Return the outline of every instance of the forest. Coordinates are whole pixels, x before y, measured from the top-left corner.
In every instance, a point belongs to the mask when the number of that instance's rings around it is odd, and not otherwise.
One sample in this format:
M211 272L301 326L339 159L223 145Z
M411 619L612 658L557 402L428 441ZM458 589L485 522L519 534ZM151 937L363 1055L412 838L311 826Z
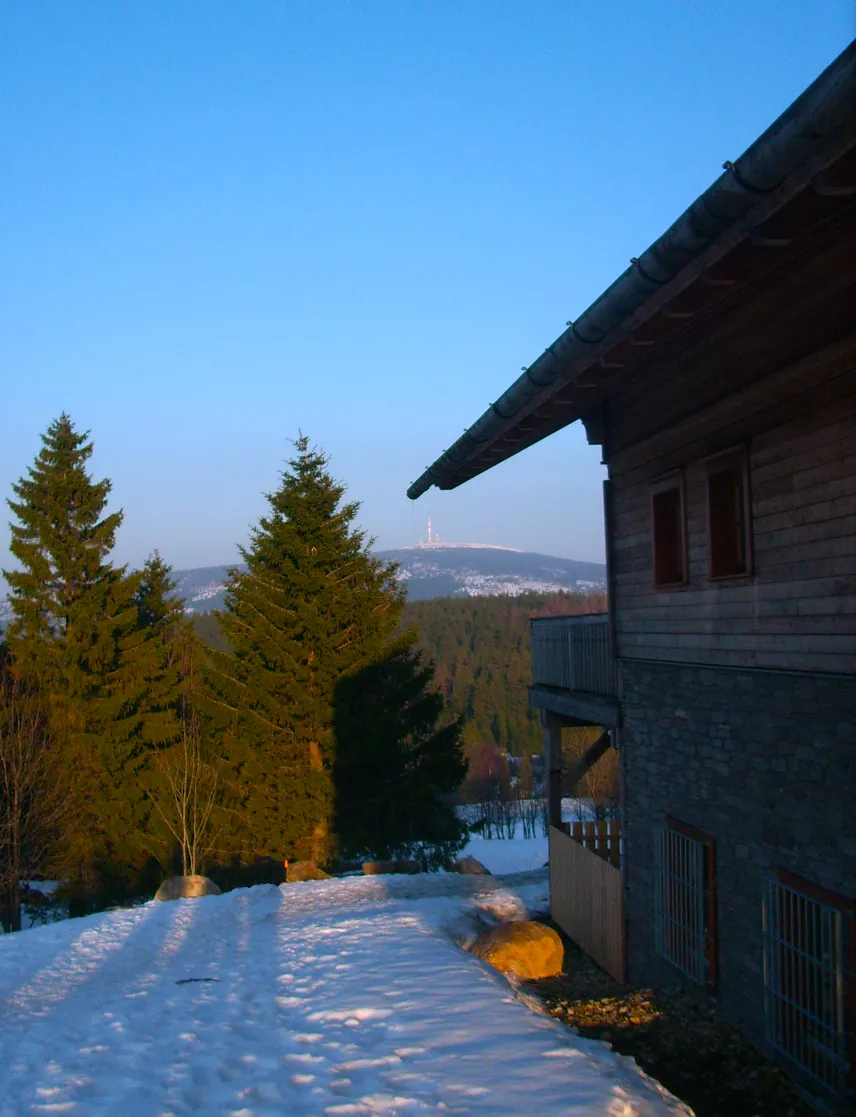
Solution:
M449 597L406 603L402 613L401 627L414 626L418 634L418 645L435 667L434 679L450 717L462 719L465 750L471 753L476 746L490 743L500 752L516 758L543 752L543 739L536 711L529 708L526 689L530 681L530 622L531 617L571 615L606 611L606 594L555 593L511 596ZM194 618L195 629L206 643L220 650L228 648L215 614L207 613Z
M7 930L19 927L21 881L59 879L75 913L153 891L165 874L206 874L223 883L247 880L247 870L282 873L285 861L304 860L330 867L369 858L411 857L427 869L448 865L467 838L464 804L529 804L533 824L541 791L539 725L528 704L530 617L603 611L603 594L454 598L408 603L395 566L372 554L370 541L355 523L360 506L330 474L327 457L301 435L262 516L239 551L243 564L228 573L223 611L189 620L170 568L155 548L139 570L115 564L112 554L125 513L105 511L113 484L88 472L94 443L64 414L42 434L42 448L9 497L12 569L4 570L12 618L0 644L0 921ZM615 771L597 793L589 779L588 793L606 806L614 801ZM584 748L590 730L567 730L568 751Z
M444 598L407 604L402 619L417 626L420 645L435 665L435 678L451 716L463 718L465 746L480 742L493 742L501 752L517 757L541 752L544 746L536 712L529 708L526 689L531 679L529 620L533 617L568 615L606 611L605 594L561 594Z
M543 739L537 712L529 707L526 688L530 681L530 618L606 611L606 594L555 593L512 596L450 597L407 603L402 612L401 627L413 627L418 634L417 645L434 668L434 684L443 696L446 717L462 721L462 741L469 772L457 795L470 805L485 804L488 817L511 818L502 805L542 796ZM579 789L598 817L612 817L617 811L619 779L617 754L611 749L587 775ZM583 727L563 730L563 748L568 766L580 757L601 730ZM221 650L228 649L216 616L209 613L195 617L195 628L204 641ZM492 828L503 834L503 822Z
M405 594L392 567L371 554L369 540L354 524L360 506L330 474L327 457L301 435L257 525L239 551L244 566L231 572L217 623L223 639L205 644L186 617L171 569L155 548L139 570L116 564L112 555L124 512L106 510L113 482L94 479L87 467L95 446L64 412L41 437L42 447L9 497L12 569L4 569L12 618L0 644L0 921L6 930L19 929L22 881L58 879L74 914L154 891L165 875L209 875L222 884L248 880L244 868L282 875L285 863L303 860L327 866L360 859L406 857L429 869L447 865L466 840L467 827L455 810L455 797L467 773L461 719L449 713L413 626L403 621Z

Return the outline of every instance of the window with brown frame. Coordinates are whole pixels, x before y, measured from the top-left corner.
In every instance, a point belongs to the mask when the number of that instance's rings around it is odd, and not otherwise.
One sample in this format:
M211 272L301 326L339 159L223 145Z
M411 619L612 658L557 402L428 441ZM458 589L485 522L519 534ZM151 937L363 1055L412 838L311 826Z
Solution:
M686 546L683 484L681 476L675 476L652 485L651 498L653 568L654 585L658 587L684 584L686 580Z
M657 952L694 982L711 987L716 986L716 908L714 842L712 837L668 816L658 835L655 860L656 868L655 941Z
M749 520L748 466L745 452L741 449L707 460L707 469L709 561L711 578L737 577L751 573L751 556Z

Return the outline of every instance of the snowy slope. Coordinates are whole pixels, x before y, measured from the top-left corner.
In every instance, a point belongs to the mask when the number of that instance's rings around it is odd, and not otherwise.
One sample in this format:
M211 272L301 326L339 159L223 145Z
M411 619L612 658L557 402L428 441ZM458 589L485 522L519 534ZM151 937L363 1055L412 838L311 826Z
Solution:
M504 878L372 877L283 886L280 900L272 886L215 897L115 911L0 938L0 1066L4 1067L0 1114L58 1113L103 1117L180 1117L187 1114L269 1117L296 1114L354 1117L358 1115L479 1114L489 1117L637 1117L688 1114L688 1110L604 1044L582 1040L522 1004L502 978L453 943L444 928L480 910L517 918L546 902L546 877L541 873Z

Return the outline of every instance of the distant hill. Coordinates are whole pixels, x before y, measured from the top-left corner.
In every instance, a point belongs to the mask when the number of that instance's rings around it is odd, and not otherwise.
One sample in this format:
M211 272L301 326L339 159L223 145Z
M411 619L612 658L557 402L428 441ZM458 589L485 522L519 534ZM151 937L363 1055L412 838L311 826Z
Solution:
M582 593L604 591L606 587L605 566L505 548L477 545L423 544L418 546L378 552L378 558L399 563L401 580L406 583L409 600L414 601L452 596L469 597L567 592ZM228 567L214 566L174 572L178 592L185 600L187 613L199 613L223 608L223 588Z
M224 604L222 593L228 567L224 565L186 570L174 571L173 576L177 582L177 594L185 599L187 613L200 613L222 608ZM11 606L5 596L6 586L0 582L0 634L12 618Z
M185 613L203 613L224 608L223 591L229 566L224 565L173 571L173 576L177 583L177 594L185 599ZM244 564L237 564L240 569L244 569Z
M486 545L424 543L416 546L378 552L378 558L399 563L401 580L406 582L409 600L416 601L452 596L471 597L569 592L586 593L606 590L605 565ZM196 614L224 608L223 592L228 566L222 565L174 571L178 594L185 599L187 613ZM9 618L8 604L0 598L0 624Z
M475 596L518 595L526 593L587 592L605 590L606 574L604 564L584 562L499 547L470 544L440 544L432 543L380 552L379 557L400 564L400 577L407 583L409 599L415 601L447 596Z

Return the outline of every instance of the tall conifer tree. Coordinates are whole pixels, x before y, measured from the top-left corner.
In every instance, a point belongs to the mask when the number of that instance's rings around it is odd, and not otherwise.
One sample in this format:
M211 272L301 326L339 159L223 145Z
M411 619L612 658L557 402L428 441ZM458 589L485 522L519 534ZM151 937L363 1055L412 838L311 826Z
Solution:
M328 459L301 436L278 489L267 496L269 510L253 531L249 547L240 551L248 569L230 571L221 623L232 653L210 651L211 668L206 672L206 706L219 717L224 730L222 749L239 778L245 829L255 851L278 857L325 857L335 805L332 772L334 757L333 710L335 688L343 677L380 657L397 627L404 599L396 583L395 570L372 556L365 535L354 526L359 504L344 501L345 489L328 473Z
M155 550L134 578L136 625L120 642L116 668L105 679L102 719L103 731L112 742L116 767L112 781L117 813L123 813L131 860L138 859L146 845L141 833L151 831L150 783L157 770L152 752L169 747L180 737L197 644L195 634L183 611L183 601L175 595L176 584L170 568Z
M93 880L97 861L103 858L121 829L110 784L117 767L117 742L121 734L111 722L108 681L116 688L140 639L136 632L137 610L133 600L138 582L108 561L123 512L104 514L112 483L107 479L95 483L86 468L94 448L86 433L78 433L65 412L42 435L42 447L25 476L12 486L16 498L7 502L17 521L11 524L11 550L21 569L5 572L14 618L6 635L19 674L38 689L49 710L51 730L62 745L69 771L69 782L81 797L81 823L68 849L69 870L79 878Z
M335 713L336 756L334 774L336 789L336 829L344 857L416 858L431 868L442 867L463 846L467 830L455 813L452 798L466 775L467 765L463 755L461 720L444 719L444 698L434 684L434 667L423 665L421 653L414 648L418 635L412 628L400 635L377 661L343 679L336 688Z
M184 601L175 594L176 586L171 569L156 549L148 558L140 575L133 601L137 610L136 631L144 637L135 647L134 659L138 693L129 695L136 703L137 726L136 735L140 741L156 745L173 740L178 735L181 701L196 639L191 623L184 615Z

